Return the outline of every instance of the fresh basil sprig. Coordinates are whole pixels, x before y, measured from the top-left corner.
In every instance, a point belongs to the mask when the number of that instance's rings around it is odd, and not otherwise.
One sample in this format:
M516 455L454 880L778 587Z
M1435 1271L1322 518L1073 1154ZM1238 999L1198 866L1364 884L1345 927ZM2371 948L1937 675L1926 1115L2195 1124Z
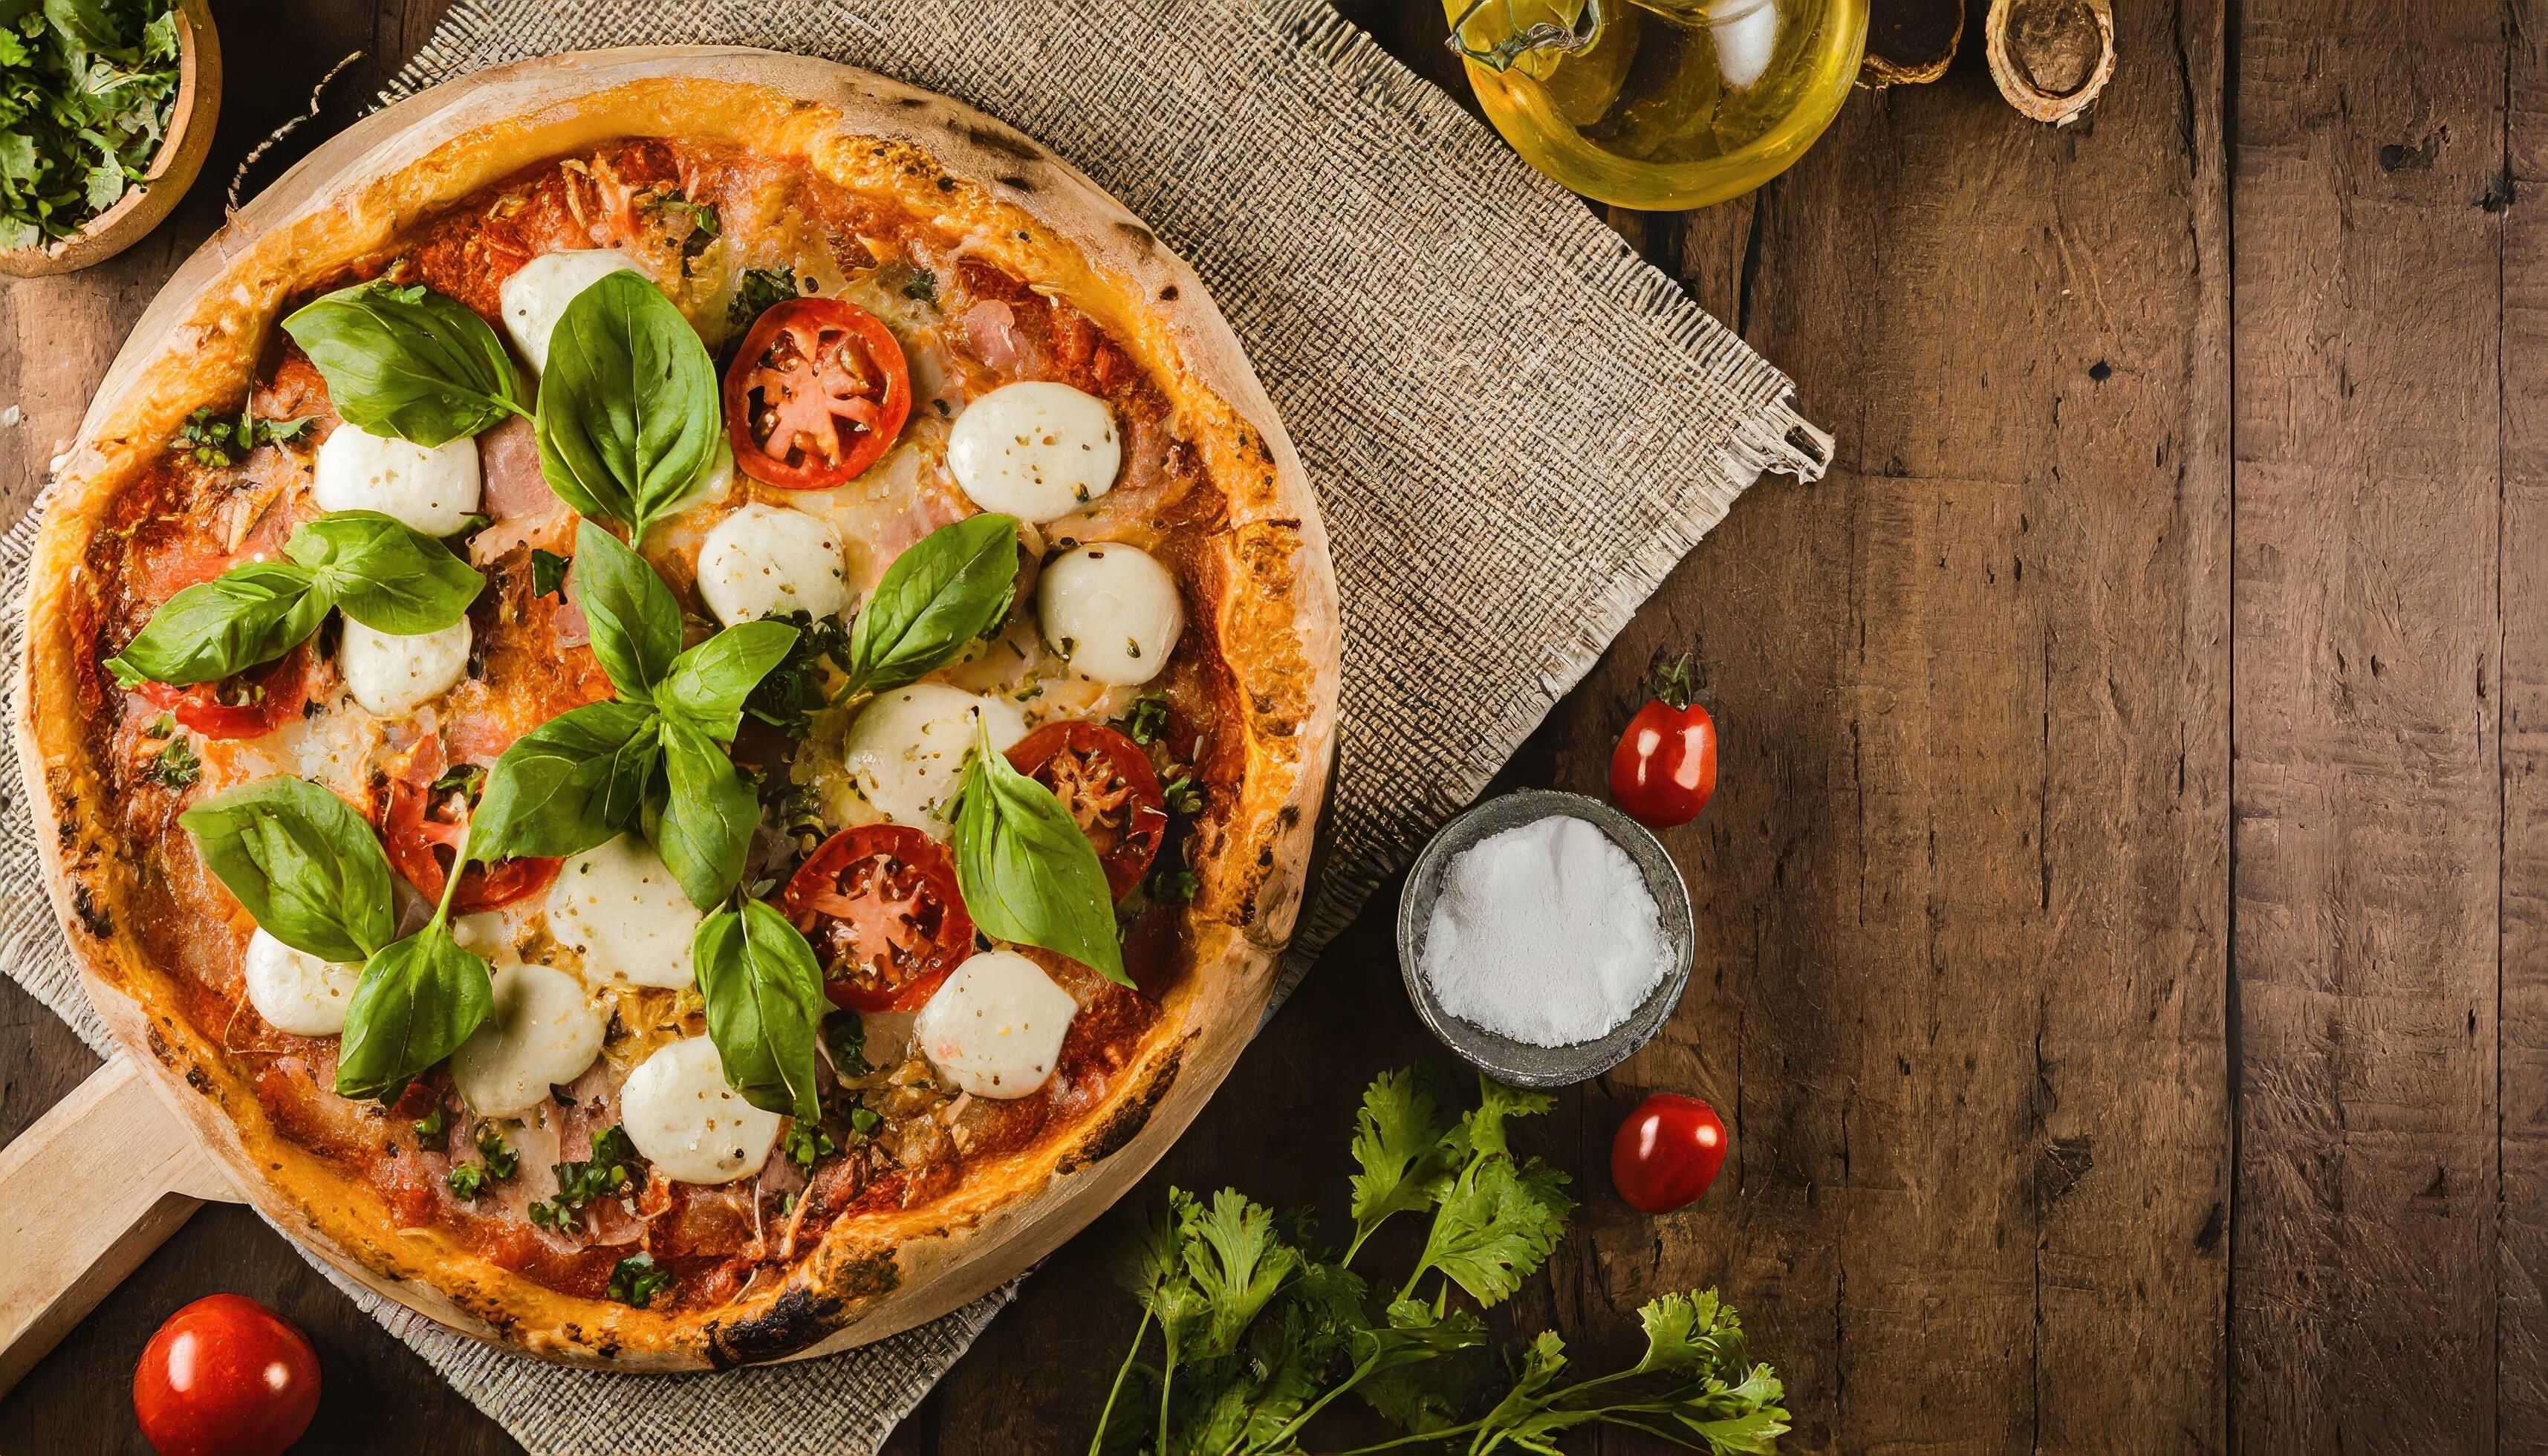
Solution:
M807 941L779 911L761 900L745 899L740 909L724 909L706 918L695 935L692 952L710 1034L730 1085L752 1105L810 1125L820 1116L816 1040L823 1015L829 1009L819 965Z
M391 943L396 930L391 866L369 826L339 796L319 785L297 777L274 777L251 782L202 800L179 816L207 865L267 933L290 947L332 962L360 962Z
M364 961L339 1046L335 1089L342 1096L388 1100L466 1040L492 1010L491 972L485 960L459 946L447 926L448 903L461 877L455 868L432 919L414 935L396 940L391 866L369 825L332 791L304 779L276 776L209 797L180 816L206 863L266 932L289 946L333 962Z
M617 692L616 699L572 710L523 736L497 761L474 816L469 855L480 864L514 856L567 856L587 851L633 827L641 829L698 908L714 908L739 884L760 811L758 794L724 751L737 730L742 703L762 677L785 658L798 629L775 620L738 624L683 652L678 600L644 560L605 529L588 519L580 524L573 574L577 595L592 626L593 649Z
M724 429L715 366L694 328L665 295L640 274L620 270L600 278L571 301L555 326L535 413L542 471L552 488L581 514L617 520L640 542L653 523L676 510L713 459Z
M327 294L288 316L281 324L326 379L330 400L341 417L363 429L429 447L491 428L508 414L530 416L529 397L505 345L484 318L459 301L421 285L375 280Z
M181 686L223 679L283 656L315 633L332 606L375 630L395 635L416 635L445 629L461 618L484 587L484 579L440 542L378 512L348 511L328 514L298 526L284 548L288 561L242 563L214 581L183 589L161 605L132 642L105 665L124 687L153 681Z
M492 1012L492 979L488 961L457 944L441 908L426 926L369 958L348 1004L347 1021L339 1047L335 1089L342 1096L393 1101L410 1080L454 1052Z
M977 721L977 740L965 768L953 840L960 892L974 923L992 938L1043 947L1094 968L1121 984L1131 986L1117 938L1113 895L1095 848L1052 792L1017 769L990 742L987 724Z
M843 700L859 694L882 692L910 683L945 665L1003 617L1014 592L1019 561L1016 517L985 512L940 528L900 554L887 569L853 629Z

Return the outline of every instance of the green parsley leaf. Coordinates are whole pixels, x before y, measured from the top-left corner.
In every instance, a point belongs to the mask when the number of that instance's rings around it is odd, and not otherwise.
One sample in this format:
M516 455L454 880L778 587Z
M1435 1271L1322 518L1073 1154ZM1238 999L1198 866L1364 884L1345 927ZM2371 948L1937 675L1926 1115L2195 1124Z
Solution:
M201 762L188 740L182 737L171 737L150 762L148 776L170 789L181 790L194 785L201 777Z
M1350 1180L1357 1245L1385 1221L1399 1213L1423 1211L1440 1202L1449 1192L1454 1178L1442 1143L1451 1124L1425 1074L1411 1068L1384 1072L1366 1088L1350 1150L1360 1170Z
M482 1195L490 1179L483 1164L455 1162L450 1165L446 1177L446 1183L453 1196L465 1202L473 1202Z
M1168 711L1164 697L1152 695L1138 699L1126 715L1117 721L1122 730L1138 744L1145 746L1157 740L1165 729Z
M864 1056L865 1032L864 1019L857 1011L837 1010L825 1015L821 1028L825 1045L838 1075L845 1078L859 1078L870 1075L875 1070Z
M740 328L749 324L770 308L799 296L798 282L792 265L778 268L746 268L738 278L735 293L728 306L727 320L730 325Z
M561 594L569 564L569 558L534 547L530 557L533 595L538 596Z
M448 1110L443 1104L437 1103L425 1117L410 1124L421 1145L431 1148L440 1148L446 1142L448 1128Z
M499 1181L513 1176L518 1169L520 1155L505 1142L500 1129L493 1123L481 1122L472 1140L482 1156L490 1176Z
M614 1265L605 1290L606 1298L640 1309L647 1308L655 1295L670 1287L673 1277L672 1272L662 1267L648 1254L641 1252L621 1259Z

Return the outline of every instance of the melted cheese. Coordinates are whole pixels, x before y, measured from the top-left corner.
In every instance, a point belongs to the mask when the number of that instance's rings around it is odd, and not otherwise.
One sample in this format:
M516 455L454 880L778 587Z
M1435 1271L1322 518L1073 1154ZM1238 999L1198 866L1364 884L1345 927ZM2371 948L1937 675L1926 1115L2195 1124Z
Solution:
M412 636L395 636L374 629L346 618L338 665L348 688L360 706L381 718L401 718L456 685L466 674L472 643L471 626L465 617L441 631Z
M706 1037L677 1041L658 1049L632 1072L620 1092L621 1124L634 1146L667 1178L696 1184L719 1184L758 1173L779 1134L780 1116L755 1108L727 1087L716 1047Z
M1078 510L1112 490L1123 456L1112 411L1105 403L1068 386L1050 382L1024 382L1005 385L973 401L956 420L947 447L947 464L966 496L984 510L1004 512L1038 524Z
M1183 630L1184 614L1176 583L1166 568L1140 549L1120 543L1092 543L1061 554L1046 564L1037 586L1038 612L1045 638L1075 672L1110 685L1127 686L1147 682L1163 669Z
M842 537L830 524L806 512L754 503L727 515L708 532L698 561L697 584L702 598L721 622L728 625L802 609L815 619L844 612L851 602L845 579Z
M630 833L566 861L546 898L551 938L582 956L587 982L616 979L653 987L685 988L694 982L691 942L703 917L653 849L642 838Z
M942 683L920 682L878 696L851 725L842 750L842 766L855 791L885 818L944 839L951 828L939 811L956 789L965 758L976 742L976 718L988 724L993 747L1004 750L1026 735L1025 717L1015 704L1002 697L976 695Z
M493 1008L489 1016L453 1054L450 1065L454 1083L471 1109L482 1117L516 1117L548 1098L551 1085L570 1083L592 1065L601 1048L608 1018L574 977L542 964L514 963L498 968L493 977Z
M544 372L552 333L570 303L592 284L615 271L644 272L622 254L607 248L552 252L533 259L503 281L499 292L504 329L536 373Z
M253 933L244 956L243 973L247 998L260 1017L278 1030L295 1036L319 1037L341 1034L346 1021L347 1009L362 968L360 964L331 963L282 943L260 928Z
M439 538L457 533L479 508L483 490L480 461L474 438L463 437L430 448L397 438L375 435L343 422L329 433L317 452L311 498L323 511L370 510L387 514L421 533Z
M1051 1076L1067 1030L1078 1009L1076 1001L1032 960L1011 951L992 951L970 956L942 984L919 1013L914 1029L924 1055L956 1088L994 1100L1022 1098L1041 1088Z

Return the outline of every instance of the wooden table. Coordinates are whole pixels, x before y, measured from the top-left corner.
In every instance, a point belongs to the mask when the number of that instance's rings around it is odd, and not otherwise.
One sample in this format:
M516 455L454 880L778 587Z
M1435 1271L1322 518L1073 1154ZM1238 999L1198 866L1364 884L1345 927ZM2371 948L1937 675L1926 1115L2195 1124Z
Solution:
M1615 1354L1634 1304L1669 1287L1722 1284L1787 1381L1798 1448L2538 1448L2548 1437L2548 238L2534 191L2548 162L2548 4L2123 3L2120 73L2088 126L2045 131L2002 106L1971 52L1940 86L1859 94L1806 161L1755 198L1691 217L1614 215L1619 229L1799 381L1805 409L1841 441L1826 483L1764 482L1666 586L1506 776L1592 790L1650 658L1692 646L1726 742L1717 801L1672 844L1698 895L1702 969L1669 1033L1539 1130L1590 1197L1572 1237L1519 1311ZM0 291L0 400L26 411L0 447L21 505L139 308L218 220L222 179L344 52L367 51L285 156L338 126L426 36L442 0L245 0L218 7L233 79L215 161L175 222L109 267ZM177 1304L219 1289L251 1293L309 1327L328 1366L317 1443L386 1451L507 1450L506 1440L240 1209L201 1214L0 1407L0 1447L136 1448L124 1391L138 1344ZM1397 982L1386 894L1306 985L1152 1181L1339 1206L1348 1111L1368 1074L1425 1051ZM1133 1321L1083 1241L1055 1258L895 1439L899 1452L1074 1450ZM1648 1221L1609 1196L1602 1156L1617 1117L1650 1088L1704 1092L1736 1126L1727 1175L1692 1213ZM27 997L0 986L0 1134L18 1131L86 1074L88 1053ZM1424 0L1351 4L1410 63L1457 90Z

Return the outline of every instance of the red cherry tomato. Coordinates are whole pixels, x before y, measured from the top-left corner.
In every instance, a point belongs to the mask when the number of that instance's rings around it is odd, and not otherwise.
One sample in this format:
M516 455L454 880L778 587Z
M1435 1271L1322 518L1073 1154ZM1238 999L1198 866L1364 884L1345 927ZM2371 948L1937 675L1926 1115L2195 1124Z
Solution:
M1643 1101L1618 1128L1610 1154L1613 1184L1623 1200L1644 1214L1663 1214L1685 1206L1704 1194L1723 1165L1727 1143L1724 1127L1716 1111L1705 1101L1678 1094L1657 1093Z
M1717 735L1709 712L1691 700L1687 657L1654 678L1651 699L1634 716L1613 752L1610 770L1610 792L1618 807L1648 827L1667 828L1687 823L1699 813L1713 793L1717 773Z
M1012 766L1052 791L1096 849L1115 899L1122 901L1139 882L1158 853L1168 824L1162 786L1144 751L1123 733L1097 722L1075 721L1049 724L1027 736L1007 752Z
M308 695L312 654L306 644L267 665L217 682L181 686L145 682L136 691L152 705L169 710L179 725L214 739L242 739L260 737L283 726L302 712Z
M884 453L906 421L912 397L907 365L898 341L877 318L853 304L832 298L801 298L772 306L752 326L728 371L724 388L724 409L737 465L752 477L788 490L826 490L858 476Z
M445 771L445 753L438 738L424 737L392 777L381 823L389 857L397 869L428 902L439 903L447 882L450 862L459 855L474 794L456 787L433 790ZM561 860L524 858L500 860L493 864L474 864L464 870L450 909L452 914L472 914L508 905L546 887L560 870Z
M305 1432L318 1408L321 1369L312 1345L299 1328L250 1299L222 1293L186 1305L163 1323L146 1344L134 1376L134 1405L141 1431L160 1456L277 1456Z
M906 1011L919 1009L951 971L973 952L974 927L962 903L952 856L946 848L914 828L873 823L844 830L826 840L792 876L782 895L782 908L824 960L825 992L834 1005L860 1012Z

